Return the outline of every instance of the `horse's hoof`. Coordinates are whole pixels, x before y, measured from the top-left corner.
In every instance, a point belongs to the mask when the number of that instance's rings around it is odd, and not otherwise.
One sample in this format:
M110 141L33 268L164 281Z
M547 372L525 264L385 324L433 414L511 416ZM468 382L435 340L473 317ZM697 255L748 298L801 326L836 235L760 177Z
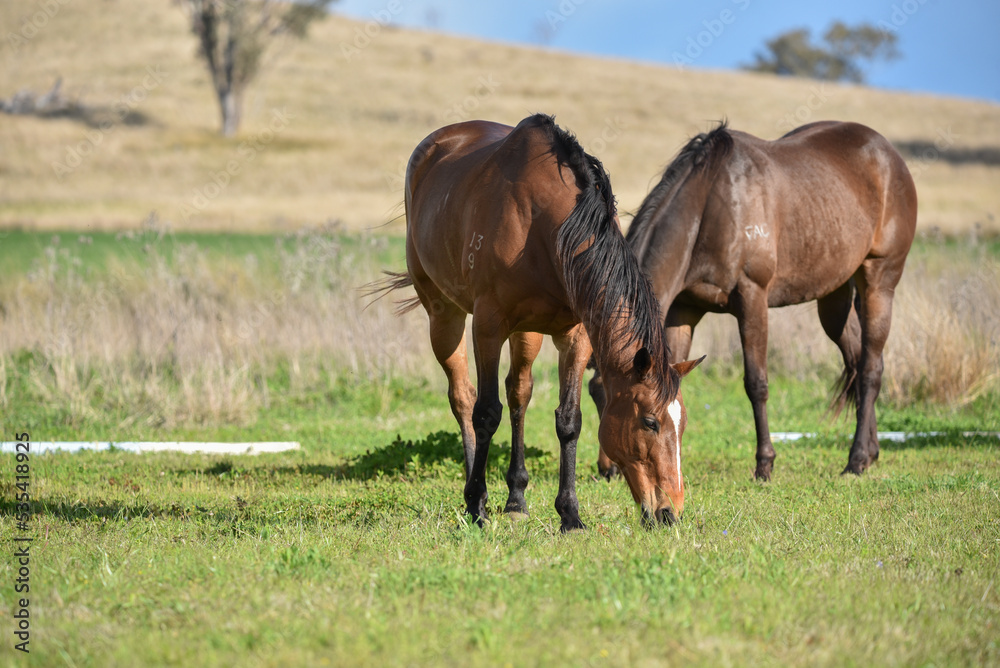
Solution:
M758 463L757 467L756 467L754 476L757 481L766 482L770 482L773 466L773 462L769 461L763 461Z
M856 476L860 476L864 473L868 466L863 464L857 463L849 463L842 472L841 475L852 474Z
M561 527L561 533L565 534L585 532L587 528L578 518L577 520L563 521Z
M517 522L529 519L529 515L528 512L519 510L505 510L505 515L512 521Z
M526 503L523 498L519 499L514 499L508 498L507 502L504 508L503 513L515 519L522 519L527 517L529 513Z
M614 479L618 478L620 475L620 471L616 465L612 465L606 469L599 468L599 474L603 477L609 482Z

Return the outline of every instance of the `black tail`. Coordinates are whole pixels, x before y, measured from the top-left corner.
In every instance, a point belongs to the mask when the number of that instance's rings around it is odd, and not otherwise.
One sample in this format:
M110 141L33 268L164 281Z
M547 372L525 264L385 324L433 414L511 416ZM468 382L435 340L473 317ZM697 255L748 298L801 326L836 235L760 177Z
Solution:
M846 406L856 408L858 404L859 390L859 376L857 367L845 364L845 368L832 388L830 402L826 414L833 419L838 418ZM861 306L859 293L855 288L853 299L853 314L860 313ZM849 319L847 327L851 327L851 320ZM857 336L861 336L859 330ZM860 361L856 360L855 365Z
M828 416L833 419L839 417L843 410L849 406L853 408L857 408L858 398L858 373L856 368L845 368L844 370L832 388L832 396L827 411Z
M362 286L363 296L373 298L365 305L365 310L374 303L391 292L412 286L413 282L408 273L384 271L386 278ZM420 299L415 296L405 299L396 301L395 314L400 315L407 313L420 305Z

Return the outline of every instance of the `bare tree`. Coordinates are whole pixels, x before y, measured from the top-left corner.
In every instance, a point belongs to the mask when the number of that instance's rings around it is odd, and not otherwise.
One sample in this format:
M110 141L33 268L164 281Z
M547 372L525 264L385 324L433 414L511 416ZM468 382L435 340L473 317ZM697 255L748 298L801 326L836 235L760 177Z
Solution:
M824 44L817 45L813 43L808 29L799 29L786 32L766 42L766 53L755 53L755 62L743 68L755 71L836 81L843 80L859 83L865 82L865 73L860 61L891 60L900 57L896 45L898 35L864 23L852 27L838 21L829 27L823 37Z
M267 53L276 42L285 38L304 38L310 24L325 15L327 7L333 0L308 0L296 2L269 0L175 0L187 12L192 31L199 40L200 53L209 70L220 107L222 124L221 133L227 137L234 136L240 127L244 94L248 86L259 73Z

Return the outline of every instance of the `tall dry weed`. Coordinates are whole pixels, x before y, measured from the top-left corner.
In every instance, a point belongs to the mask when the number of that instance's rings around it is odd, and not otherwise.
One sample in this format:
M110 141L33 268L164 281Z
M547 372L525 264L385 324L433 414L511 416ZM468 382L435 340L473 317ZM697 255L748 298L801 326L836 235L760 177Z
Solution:
M249 424L269 401L268 381L281 365L288 369L292 391L329 387L341 381L374 380L387 384L396 376L424 374L432 361L424 338L411 336L426 327L416 315L401 323L387 300L364 311L357 287L375 276L378 269L367 256L345 253L334 230L303 232L279 241L277 266L261 268L256 258L213 260L196 245L175 245L170 254L155 243L148 244L140 260L112 261L104 274L86 275L72 248L49 246L39 267L26 278L0 286L0 402L6 395L5 369L16 361L26 389L41 402L64 407L74 418L87 418L97 406L124 414L121 427L155 427L165 425L219 423Z
M893 403L903 406L921 400L959 407L972 402L985 394L1000 390L1000 264L990 258L981 258L970 265L949 267L939 272L932 272L924 262L910 266L896 295L892 331L885 358L886 370L883 393Z
M1000 264L977 243L970 246L968 257L956 263L954 253L932 253L926 258L910 261L895 294L891 332L884 353L883 399L900 407L926 401L960 408L989 393L1000 393ZM769 375L790 375L798 379L833 384L842 367L838 349L823 333L813 303L770 310L769 315L768 362ZM742 352L735 318L727 315L708 315L696 329L691 356L708 355L710 363L742 375Z
M100 273L87 272L74 248L53 244L29 276L0 282L0 406L8 406L11 391L29 392L36 401L63 407L75 420L91 417L99 410L120 414L120 427L138 429L187 424L250 424L271 401L273 388L287 382L289 393L330 390L344 383L375 382L387 392L396 377L417 377L444 384L428 343L425 316L420 309L399 319L389 298L365 307L357 287L378 276L377 252L386 241L377 237L345 245L338 229L303 231L277 240L278 247L266 262L252 255L240 258L212 256L196 245L173 244L168 252L160 234L139 238L133 259L114 260ZM912 260L897 291L892 330L886 351L883 397L898 405L927 401L959 406L1000 388L1000 264L983 253L977 262L950 263L931 253L920 263ZM821 330L814 304L772 310L770 315L769 372L832 385L839 373L840 355ZM692 355L709 354L712 364L742 374L742 356L734 318L709 315L697 328ZM555 360L550 345L539 359Z

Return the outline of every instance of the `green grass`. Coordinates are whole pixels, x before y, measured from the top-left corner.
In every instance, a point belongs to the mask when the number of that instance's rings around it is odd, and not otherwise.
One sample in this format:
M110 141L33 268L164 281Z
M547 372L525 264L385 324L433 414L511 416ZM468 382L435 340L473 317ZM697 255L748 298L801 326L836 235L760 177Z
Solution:
M586 396L578 462L578 494L587 532L563 537L554 507L559 453L554 426L558 376L551 356L541 355L526 426L529 519L515 523L501 515L511 432L505 420L495 438L487 475L494 520L484 529L469 527L463 515L461 447L440 374L426 377L320 372L317 377L294 372L291 360L273 360L258 370L268 398L254 405L249 422L179 421L156 427L94 392L83 395L87 405L39 401L42 352L22 350L9 357L0 427L7 439L27 430L34 440L298 440L300 451L254 457L111 452L34 455L31 460L31 656L15 652L9 617L16 608L12 551L0 561L0 607L6 611L0 665L78 666L521 665L990 665L1000 662L1000 439L963 437L961 431L1000 430L1000 397L989 393L959 410L931 403L879 407L880 429L948 432L946 437L882 444L881 461L861 478L843 477L853 421L823 416L832 376L821 368L771 378L769 409L772 430L817 432L817 438L778 445L773 482L754 482L753 421L736 361L711 359L683 382L690 423L684 439L685 516L675 528L645 531L624 482L607 483L597 477L597 414ZM183 244L196 244L208 262L225 267L252 253L266 271L281 271L280 236L166 235L155 251L168 259ZM79 272L87 281L142 261L142 240L95 234L87 244L62 234L59 245L78 244ZM344 236L338 243L361 264L402 267L398 238ZM44 262L51 236L11 231L0 243L0 261ZM4 454L0 468L0 541L9 548L16 534L14 458ZM963 245L920 243L915 251L929 264L968 261ZM27 267L7 274L15 292Z
M278 262L278 248L290 246L298 233L278 234L262 234L171 231L154 221L127 232L44 232L16 229L0 231L0 258L6 270L0 280L9 280L27 273L45 262L52 251L62 250L78 260L90 275L100 276L106 274L111 266L142 263L153 248L172 262L179 248L194 246L204 253L207 259L216 262L254 256L267 268ZM372 261L389 266L403 262L404 241L402 236L339 233L333 228L336 240L347 254L363 254Z
M596 416L587 403L578 485L582 516L591 529L583 535L560 536L553 504L557 482L557 450L551 418L556 399L554 368L541 368L528 422L529 520L513 523L500 515L484 531L466 526L462 513L460 446L444 395L421 381L361 385L328 394L291 396L262 414L253 434L207 430L163 437L299 438L303 451L257 457L135 455L123 452L39 455L31 459L35 514L32 524L32 657L34 665L549 665L721 664L809 665L981 665L999 661L996 584L1000 543L1000 441L956 437L897 445L884 442L880 463L861 479L842 477L850 424L823 422L823 388L778 379L772 392L772 421L778 429L823 431L823 437L780 446L773 483L753 483L752 424L738 375L707 370L684 381L692 418L685 440L686 513L676 530L642 531L626 487L596 479ZM488 480L495 512L503 505L509 430L497 434ZM96 438L100 430L50 433L23 406L14 409L34 438ZM997 428L996 412L989 426L967 413L941 417L935 428ZM5 466L2 534L13 535L11 469ZM896 428L909 419L902 413L883 416L883 427ZM17 663L9 642L0 649L5 664ZM11 587L3 587L2 605L13 610ZM4 583L13 579L9 558L0 567Z
M258 234L173 231L163 227L154 220L131 231L121 232L44 232L20 229L0 230L0 259L8 269L0 279L8 279L26 272L46 258L46 248L67 248L91 271L97 274L107 271L109 263L139 261L147 254L152 246L169 258L173 258L177 248L194 244L213 261L226 258L240 258L253 254L265 265L276 262L277 248L294 238L296 234ZM917 237L910 254L910 262L931 262L942 264L960 262L972 256L1000 259L1000 237L977 239L972 247L967 239ZM389 269L400 270L404 269L404 239L400 235L340 233L335 237L348 253L364 254L374 262Z

